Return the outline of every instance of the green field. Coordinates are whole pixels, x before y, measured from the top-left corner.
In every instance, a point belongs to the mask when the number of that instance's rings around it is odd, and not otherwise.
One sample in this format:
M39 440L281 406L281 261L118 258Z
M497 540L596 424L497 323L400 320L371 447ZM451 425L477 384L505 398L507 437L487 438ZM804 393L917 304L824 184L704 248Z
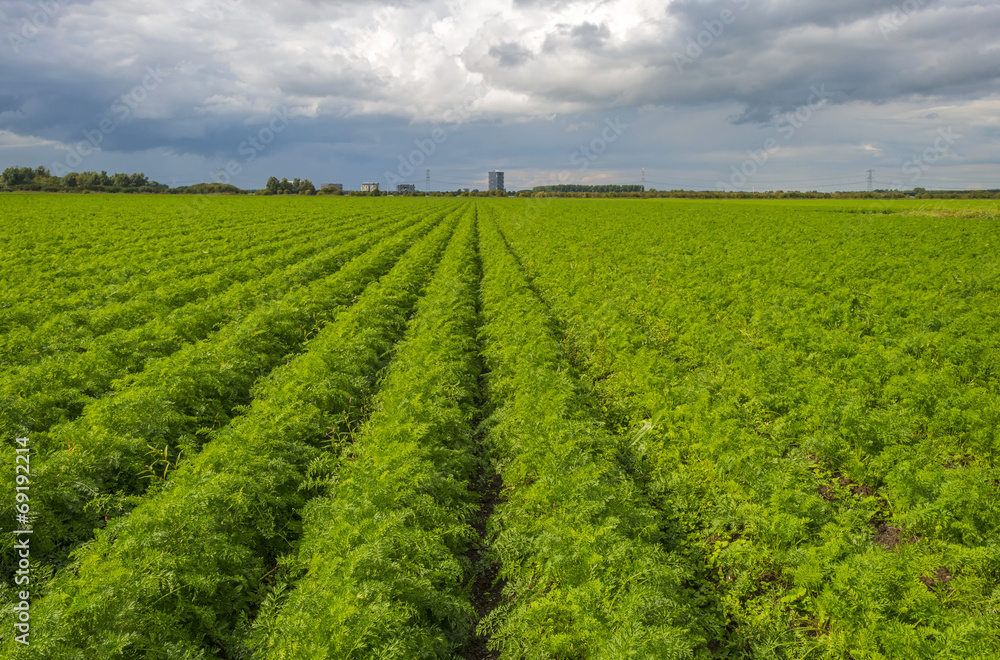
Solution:
M182 197L0 194L0 382L1 657L46 659L595 658L1000 658L1000 211L996 202L381 198Z

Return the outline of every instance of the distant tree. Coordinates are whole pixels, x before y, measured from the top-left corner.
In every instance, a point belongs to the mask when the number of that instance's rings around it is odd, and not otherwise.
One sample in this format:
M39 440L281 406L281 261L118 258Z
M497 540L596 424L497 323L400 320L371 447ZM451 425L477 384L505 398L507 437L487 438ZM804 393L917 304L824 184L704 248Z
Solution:
M225 184L216 182L210 183L201 183L190 186L181 191L190 194L240 194L244 191L230 184Z
M31 168L25 167L9 167L0 174L0 184L7 186L13 186L22 185L30 183L34 180L35 173Z
M62 177L53 176L48 168L40 166L33 169L28 167L19 167L7 168L0 176L0 187L24 190L56 191L63 190L98 190L112 192L163 192L169 190L168 186L149 180L144 173L125 174L120 172L110 176L105 172L70 172Z

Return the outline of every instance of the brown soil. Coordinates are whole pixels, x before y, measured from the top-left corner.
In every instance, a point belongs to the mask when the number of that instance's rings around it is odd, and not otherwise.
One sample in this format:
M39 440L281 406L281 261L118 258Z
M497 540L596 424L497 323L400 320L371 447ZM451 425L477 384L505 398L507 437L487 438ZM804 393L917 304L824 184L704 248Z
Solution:
M776 588L780 590L787 586L785 582L779 574L771 571L765 571L758 579L757 587L753 595L755 597L760 597L772 591Z
M472 565L471 600L477 616L477 624L495 608L500 599L504 585L502 582L497 582L498 566L489 556L486 527L496 505L500 500L500 493L502 489L502 479L483 458L488 471L483 473L480 478L480 507L473 524L478 536L478 541L469 551L467 555ZM499 652L488 649L489 638L485 635L475 634L461 651L458 656L467 660L496 660L500 657Z
M866 497L874 495L874 489L867 485L862 484L860 485L852 485L850 489L851 489L852 493L856 495Z
M834 501L836 498L836 487L849 488L852 494L861 497L869 497L873 495L875 491L872 487L865 484L858 484L851 479L835 472L833 476L835 477L835 481L828 484L819 485L818 490L819 494L827 501Z
M863 496L867 497L873 495L874 489L870 486L863 484L859 484L847 477L843 476L839 476L838 480L838 484L843 487L849 487L851 491L854 495Z
M947 462L945 468L952 469L968 467L973 461L974 457L967 455L963 455Z
M873 542L878 545L885 547L885 549L890 550L898 546L919 541L920 537L915 536L905 537L903 528L889 525L883 521L872 523L876 533Z
M945 585L943 589L946 593L951 593L952 589L946 585L954 578L949 570L945 567L939 567L933 576L921 576L920 579L930 592L938 592L941 585Z

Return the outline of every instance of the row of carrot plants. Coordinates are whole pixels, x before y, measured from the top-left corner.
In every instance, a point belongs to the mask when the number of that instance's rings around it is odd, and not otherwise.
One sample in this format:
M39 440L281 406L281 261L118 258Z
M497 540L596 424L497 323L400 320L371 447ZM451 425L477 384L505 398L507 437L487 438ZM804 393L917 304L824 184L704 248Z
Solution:
M142 200L91 199L13 195L5 197L1 204L14 207L0 231L0 251L6 260L0 277L0 332L43 325L63 313L73 321L110 303L126 303L139 294L161 287L171 291L178 283L168 276L174 266L209 267L239 249L267 242L273 235L307 234L320 241L338 228L362 225L370 219L409 214L411 205L395 200L379 208L368 199L358 204L339 204L337 200L320 200L321 204L302 206L302 200L271 201L275 198L198 199L189 218L184 212L192 198L162 198ZM41 238L52 233L64 240L47 246ZM91 237L90 244L79 236L80 231ZM58 217L64 207L66 216Z
M226 324L239 323L261 305L280 298L292 287L302 285L335 271L354 250L344 253L338 246L345 246L364 232L362 245L368 245L375 235L385 235L412 222L406 219L395 222L371 222L363 229L341 232L337 240L303 244L294 249L282 249L281 244L272 246L274 257L247 259L242 264L224 267L192 284L191 291L199 294L196 299L176 309L158 315L148 308L142 322L116 329L82 343L78 350L41 359L14 372L0 382L0 435L8 439L47 430L53 423L74 419L88 402L107 393L116 379L140 371L148 360L168 355L186 344L202 340Z
M434 214L401 231L396 225L364 235L333 251L324 269L334 273L289 290L284 296L259 307L238 322L229 324L204 340L186 345L171 355L149 361L142 371L119 380L115 385L116 391L89 404L78 419L33 435L32 477L37 498L31 503L39 538L31 556L57 566L64 562L69 552L92 535L94 528L128 510L150 484L158 483L179 461L196 455L211 430L223 427L249 402L254 381L311 344L309 339L368 285L389 270L412 240L440 222L440 214ZM10 487L0 500L12 506L14 469L3 469L2 478ZM2 456L6 467L14 465L15 448L6 445ZM12 553L7 550L4 565L6 575ZM2 514L5 523L13 514L5 508Z
M168 248L171 244L186 243L186 237L203 235L215 225L234 227L245 226L248 214L225 211L232 204L217 201L209 204L217 212L186 216L178 213L178 199L120 198L109 196L68 197L12 194L0 198L0 208L8 221L0 235L0 245L15 266L35 266L31 274L44 276L47 271L59 272L63 266L78 267L88 271L89 257L66 264L51 261L47 256L61 253L84 257L100 254L119 256L129 253L140 239L147 239L149 247Z
M998 556L994 547L1000 525L995 457L997 390L991 379L989 319L982 312L998 294L989 283L997 265L978 259L976 232L989 230L978 221L933 227L934 242L927 243L929 220L880 219L878 223L830 208L815 209L816 218L757 215L743 219L723 206L714 218L692 204L687 218L661 205L659 215L580 214L566 204L549 217L521 223L518 212L496 210L506 234L565 329L565 342L602 394L609 422L631 437L640 461L635 468L649 497L681 516L692 555L700 556L732 629L716 647L737 657L899 657L984 657L996 651ZM911 259L915 250L925 258L918 268Z
M342 242L345 235L357 234L361 229L409 215L409 208L357 218L346 208L336 215L308 215L295 224L277 224L255 227L255 233L243 235L250 226L247 218L243 226L215 228L192 245L177 241L170 251L173 255L168 259L160 252L136 247L138 254L129 255L128 264L120 264L110 255L93 256L91 266L98 267L92 283L75 276L63 275L81 289L72 296L49 290L49 282L38 283L48 292L46 301L27 304L38 321L12 326L0 339L0 363L6 367L30 363L40 357L86 349L89 340L116 329L128 328L149 318L160 317L185 303L218 293L231 279L243 279L264 264L266 255L278 254L289 263L313 250L319 252L331 244L331 239ZM114 281L115 269L130 268L137 262L141 263L144 274L134 274L121 284ZM27 272L13 289L19 293L33 284ZM71 257L56 252L50 257L65 262Z
M491 556L497 561L506 584L502 601L481 625L504 660L549 657L613 658L628 657L689 657L702 651L719 627L712 604L691 581L697 572L675 548L679 540L672 526L644 500L622 464L622 441L605 430L591 406L592 398L573 375L546 308L531 287L489 216L481 214L480 231L484 275L482 285L484 355L491 412L486 424L488 447L504 483L504 502L497 507L490 524Z
M167 283L163 275L175 266L191 262L197 265L209 262L220 248L229 253L233 246L257 242L246 217L238 214L202 215L197 232L175 220L165 220L163 215L170 207L156 202L151 209L129 204L127 213L115 215L108 206L121 213L122 207L108 201L98 203L97 212L88 214L81 204L62 199L68 214L58 219L52 201L32 196L13 195L1 202L11 207L0 240L5 256L5 275L9 285L0 292L0 330L9 331L21 327L39 325L58 314L103 306L106 302L125 301L136 292L149 289L147 282ZM79 237L80 231L93 235L92 245L84 247ZM53 244L44 241L44 236L54 234L60 239Z
M303 511L304 531L298 551L283 562L289 580L276 583L249 636L255 657L333 659L453 657L474 628L474 614L469 603L467 550L474 535L469 523L476 500L468 485L477 467L474 432L478 413L477 266L475 217L469 214L457 230L389 368L369 418L345 452L329 494L313 499Z
M0 367L9 372L42 358L85 349L87 342L116 328L128 328L150 317L161 316L189 302L222 291L231 279L244 279L248 266L272 255L288 255L283 258L297 259L308 252L308 240L294 232L283 232L265 242L228 252L223 246L212 244L213 252L222 252L207 258L204 254L184 254L180 263L175 264L158 261L149 264L159 275L155 278L133 278L127 288L105 285L90 294L117 288L120 292L97 307L90 297L84 297L79 304L62 312L37 310L46 315L35 324L19 325L8 329L0 341L3 363Z
M165 486L142 501L128 516L120 518L77 553L75 563L52 579L46 596L34 606L32 620L42 635L28 647L11 642L3 645L3 657L60 659L86 657L96 660L127 657L182 658L233 657L244 644L237 631L259 606L278 556L288 552L301 530L300 510L310 496L310 467L314 474L328 472L342 443L353 401L367 399L377 389L377 375L406 326L406 322L458 219L453 214L417 241L385 277L371 285L319 332L302 355L278 368L257 385L248 412L214 435L203 451L170 472Z

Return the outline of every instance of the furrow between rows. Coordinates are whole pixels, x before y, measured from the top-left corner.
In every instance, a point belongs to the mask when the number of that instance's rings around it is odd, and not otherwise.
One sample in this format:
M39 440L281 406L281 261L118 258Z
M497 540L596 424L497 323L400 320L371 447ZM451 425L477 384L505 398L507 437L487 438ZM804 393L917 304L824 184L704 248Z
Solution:
M543 302L535 295L492 220L481 221L484 278L482 287L488 391L494 410L487 424L491 454L505 485L504 502L497 507L491 522L491 551L506 582L503 599L481 626L504 659L548 657L676 657L687 655L707 641L713 621L703 619L697 593L686 586L693 569L673 551L674 538L657 513L644 502L615 459L619 441L603 430L553 333Z
M478 268L476 258L474 214L469 213L463 220L411 322L374 403L374 412L346 452L329 495L313 499L304 511L304 533L299 551L286 562L288 574L305 573L290 585L278 584L248 637L259 658L391 658L450 657L467 642L475 623L466 582L470 569L466 555L473 536L471 525L476 496L468 487L477 467L474 427L477 411L479 363L476 337Z

